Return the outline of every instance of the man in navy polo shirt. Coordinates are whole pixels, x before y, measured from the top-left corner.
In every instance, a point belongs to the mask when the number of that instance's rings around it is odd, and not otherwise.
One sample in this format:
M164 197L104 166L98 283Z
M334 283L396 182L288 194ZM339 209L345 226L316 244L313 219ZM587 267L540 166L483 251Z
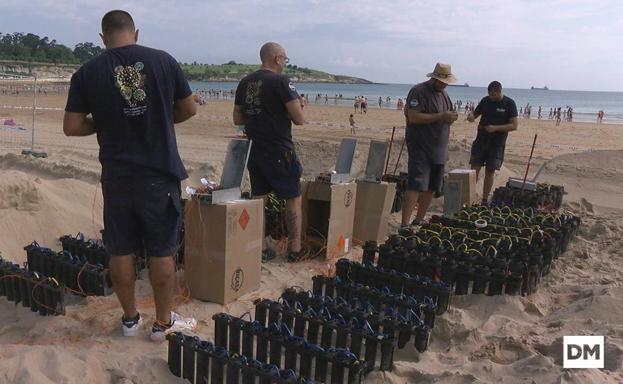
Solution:
M473 122L480 116L477 135L472 145L471 151L470 164L475 171L478 178L481 167L485 166L485 174L482 199L482 203L486 205L494 182L495 171L500 169L504 159L505 143L509 132L516 130L518 126L517 112L516 105L513 99L503 95L501 82L493 81L488 86L488 95L481 100L475 110L467 116L467 120Z
M101 179L104 202L104 244L110 256L110 272L115 292L123 309L122 330L124 336L136 336L140 330L141 318L136 308L134 291L135 269L134 254L144 251L149 260L149 275L155 298L156 318L151 330L151 338L156 341L164 340L167 333L192 329L197 324L194 319L184 318L172 311L175 273L175 255L178 245L178 235L182 217L180 194L180 183L187 175L178 152L174 126L192 117L196 112L196 106L188 84L176 60L165 52L136 44L138 36L132 17L126 11L114 10L103 16L101 37L106 48L104 52L83 65L72 77L64 118L63 129L66 136L87 136L95 133L100 147L99 157L102 167Z

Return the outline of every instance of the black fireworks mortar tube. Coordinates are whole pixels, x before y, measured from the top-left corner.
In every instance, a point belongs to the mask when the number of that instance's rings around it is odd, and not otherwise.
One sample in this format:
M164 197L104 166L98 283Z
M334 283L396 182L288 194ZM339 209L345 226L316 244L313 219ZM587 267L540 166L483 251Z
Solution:
M169 369L172 374L177 377L181 377L182 361L182 344L186 337L181 333L175 332L167 335L168 343L168 363Z
M227 349L228 345L228 330L230 325L233 318L232 316L225 313L219 313L212 316L215 324L215 330L214 334L215 346L218 347Z
M211 383L223 383L225 375L225 366L229 358L229 354L225 348L220 347L216 346L212 355L212 360L211 364L212 368L211 375Z
M197 384L209 384L210 366L210 361L211 357L214 352L214 345L207 341L202 340L196 344L196 376Z
M186 336L182 342L182 361L183 367L182 376L184 379L188 379L191 383L195 383L195 369L196 349L197 345L200 341L200 339L196 337L190 337Z

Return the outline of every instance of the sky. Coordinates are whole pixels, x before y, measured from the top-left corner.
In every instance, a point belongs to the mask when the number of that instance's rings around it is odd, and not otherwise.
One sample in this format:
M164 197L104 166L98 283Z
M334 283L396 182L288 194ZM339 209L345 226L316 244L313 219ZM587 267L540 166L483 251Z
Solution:
M421 82L437 62L450 63L459 82L479 86L498 79L505 87L523 88L547 86L551 89L570 90L623 91L623 1L549 0L502 1L356 0L347 1L335 0L79 0L1 0L0 32L30 32L53 39L72 48L76 43L90 41L102 45L98 35L102 15L110 9L124 9L131 13L139 30L139 43L168 51L180 61L220 64L232 60L242 63L259 63L259 48L264 42L273 41L283 44L293 64L338 74L361 77L375 82L411 84Z

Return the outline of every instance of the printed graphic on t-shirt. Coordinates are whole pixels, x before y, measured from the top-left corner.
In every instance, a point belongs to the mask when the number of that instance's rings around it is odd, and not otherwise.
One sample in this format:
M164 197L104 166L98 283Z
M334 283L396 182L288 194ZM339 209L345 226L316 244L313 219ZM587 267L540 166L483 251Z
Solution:
M114 69L115 75L115 83L124 99L129 107L124 109L124 114L127 116L138 116L144 114L147 108L145 104L145 100L147 96L144 89L146 75L141 73L144 67L143 62L138 62L131 66L118 66Z
M246 115L252 115L259 114L261 111L261 101L260 97L262 89L262 79L257 81L252 81L247 84L245 100L246 108Z

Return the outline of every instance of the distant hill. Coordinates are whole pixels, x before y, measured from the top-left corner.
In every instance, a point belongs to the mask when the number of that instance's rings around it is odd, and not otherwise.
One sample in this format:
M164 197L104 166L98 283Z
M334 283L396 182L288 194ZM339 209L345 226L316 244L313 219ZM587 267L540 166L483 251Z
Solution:
M231 61L227 63L218 65L213 64L181 63L182 69L189 80L200 81L216 81L220 82L231 81L238 81L246 75L260 69L260 64L241 64ZM365 79L348 76L336 75L295 65L288 64L283 72L296 82L331 83L360 84L371 84L372 82Z

